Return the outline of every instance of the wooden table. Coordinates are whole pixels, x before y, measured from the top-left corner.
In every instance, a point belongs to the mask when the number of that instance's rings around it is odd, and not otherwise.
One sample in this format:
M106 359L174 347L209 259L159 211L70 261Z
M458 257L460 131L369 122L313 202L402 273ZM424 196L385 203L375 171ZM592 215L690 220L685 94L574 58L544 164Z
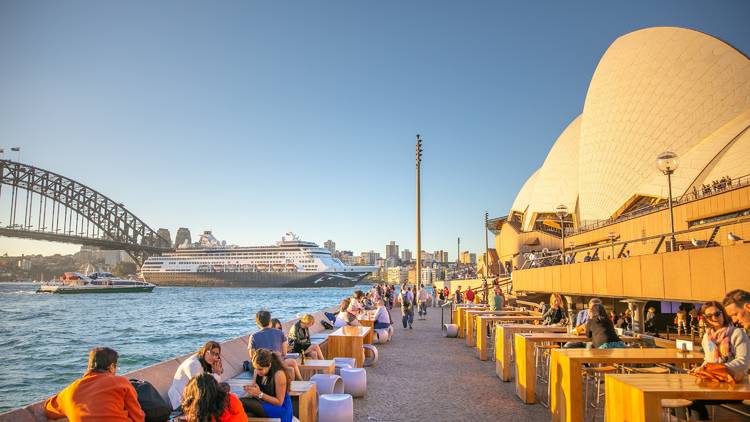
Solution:
M511 351L513 350L513 335L517 333L551 332L562 333L567 333L567 327L557 326L550 326L527 324L512 324L496 323L495 330L495 348L496 374L502 381L506 382L510 381L512 373Z
M520 315L481 315L475 318L476 322L477 337L476 346L479 353L479 360L488 360L488 346L492 339L487 337L487 325L491 323L528 323L542 320L542 316Z
M465 330L466 345L472 348L475 344L474 336L475 332L475 317L482 315L495 315L499 316L528 315L528 312L524 311L510 310L493 311L487 310L472 310L474 309L464 311L465 319L463 326Z
M703 363L703 354L695 352L681 352L676 349L638 348L629 348L625 349L558 349L552 351L550 370L552 387L551 386L550 408L553 421L580 421L584 418L582 376L583 364L587 363L616 364L647 364L668 363L681 365L698 364Z
M363 367L364 357L364 340L368 333L372 331L371 327L355 326L346 326L338 329L333 332L328 336L327 349L327 358L332 359L335 357L349 357L355 359L357 367Z
M702 381L695 377L687 374L627 374L605 375L605 390L606 394L605 417L608 422L628 421L633 422L652 422L661 421L661 399L714 400L745 400L750 399L750 384L745 383L731 385Z
M335 364L334 360L320 360L306 359L304 364L300 364L300 371L302 376L304 380L309 380L311 376L318 373L327 374L335 374Z
M477 310L484 309L488 308L488 305L472 304L459 304L454 308L453 323L457 325L458 331L458 337L461 338L465 337L464 327L465 323L464 319L465 317L465 312L468 310Z
M362 327L369 327L370 330L363 340L365 344L373 344L374 326L375 320L370 318L367 316L357 318Z
M308 381L292 381L289 394L292 400L294 411L294 415L302 422L315 422L317 418L317 397L316 384Z

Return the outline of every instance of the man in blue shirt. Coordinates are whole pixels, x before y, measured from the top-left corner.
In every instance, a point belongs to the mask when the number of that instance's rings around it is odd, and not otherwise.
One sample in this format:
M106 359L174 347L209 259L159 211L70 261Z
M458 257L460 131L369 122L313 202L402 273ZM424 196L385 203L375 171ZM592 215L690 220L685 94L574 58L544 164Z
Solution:
M268 349L280 355L287 366L293 368L296 379L302 380L298 362L294 359L286 359L288 348L287 338L281 330L271 327L271 313L266 310L262 310L256 313L256 323L261 329L250 336L248 343L248 354L252 362L255 350L262 349Z
M580 311L577 315L575 321L576 333L581 333L585 331L585 328L589 318L588 310L595 304L602 304L601 300L598 298L591 298L588 303L588 307ZM564 344L563 348L584 348L586 343L582 342L569 342Z

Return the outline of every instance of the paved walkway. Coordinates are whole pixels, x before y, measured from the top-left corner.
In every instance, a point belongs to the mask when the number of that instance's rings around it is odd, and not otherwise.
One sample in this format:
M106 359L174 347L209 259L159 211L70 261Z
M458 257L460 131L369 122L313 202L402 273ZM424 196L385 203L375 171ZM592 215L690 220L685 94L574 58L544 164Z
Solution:
M481 362L475 355L474 349L467 347L464 339L442 337L440 323L440 308L429 308L427 321L414 320L414 330L402 329L400 310L394 308L391 312L396 331L392 341L384 345L378 345L379 359L378 366L367 368L368 384L367 397L354 400L354 415L356 421L388 422L395 421L469 421L474 422L511 420L517 422L544 421L550 418L549 410L539 405L525 405L516 397L514 383L503 383L495 374L494 361ZM446 309L445 315L449 320L449 314Z

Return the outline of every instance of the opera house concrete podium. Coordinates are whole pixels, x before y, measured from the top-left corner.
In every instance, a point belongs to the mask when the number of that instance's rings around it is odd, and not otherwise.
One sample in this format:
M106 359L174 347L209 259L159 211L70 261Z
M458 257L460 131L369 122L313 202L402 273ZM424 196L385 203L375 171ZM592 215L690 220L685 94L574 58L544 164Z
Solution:
M750 61L746 55L726 43L707 34L683 28L659 27L635 31L618 38L603 55L590 82L583 110L558 137L540 168L524 183L507 216L490 220L488 226L495 234L495 246L500 261L518 268L513 274L514 290L664 300L698 301L723 298L725 292L737 288L750 289L750 183ZM667 151L674 153L670 168L657 168L657 156ZM556 255L559 263L562 249L568 265L553 265L537 258Z

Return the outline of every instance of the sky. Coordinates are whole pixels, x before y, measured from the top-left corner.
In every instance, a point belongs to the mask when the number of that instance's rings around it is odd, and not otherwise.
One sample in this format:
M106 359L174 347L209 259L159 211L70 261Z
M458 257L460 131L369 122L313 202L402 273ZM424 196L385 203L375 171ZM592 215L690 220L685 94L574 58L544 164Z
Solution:
M384 251L390 240L415 251L415 134L423 137L422 186L422 246L427 251L443 249L455 260L457 236L463 250L481 251L484 247L484 211L492 217L506 215L521 185L541 165L560 132L581 112L590 79L607 47L619 36L647 26L679 26L706 32L750 54L750 1L438 1L126 1L74 1L56 2L0 0L0 145L14 161L18 156L7 152L11 146L21 146L20 161L68 176L122 203L154 229L190 227L194 238L205 229L231 244L249 245L272 244L288 231L320 244L332 238L339 249ZM72 253L80 246L0 238L0 254Z

